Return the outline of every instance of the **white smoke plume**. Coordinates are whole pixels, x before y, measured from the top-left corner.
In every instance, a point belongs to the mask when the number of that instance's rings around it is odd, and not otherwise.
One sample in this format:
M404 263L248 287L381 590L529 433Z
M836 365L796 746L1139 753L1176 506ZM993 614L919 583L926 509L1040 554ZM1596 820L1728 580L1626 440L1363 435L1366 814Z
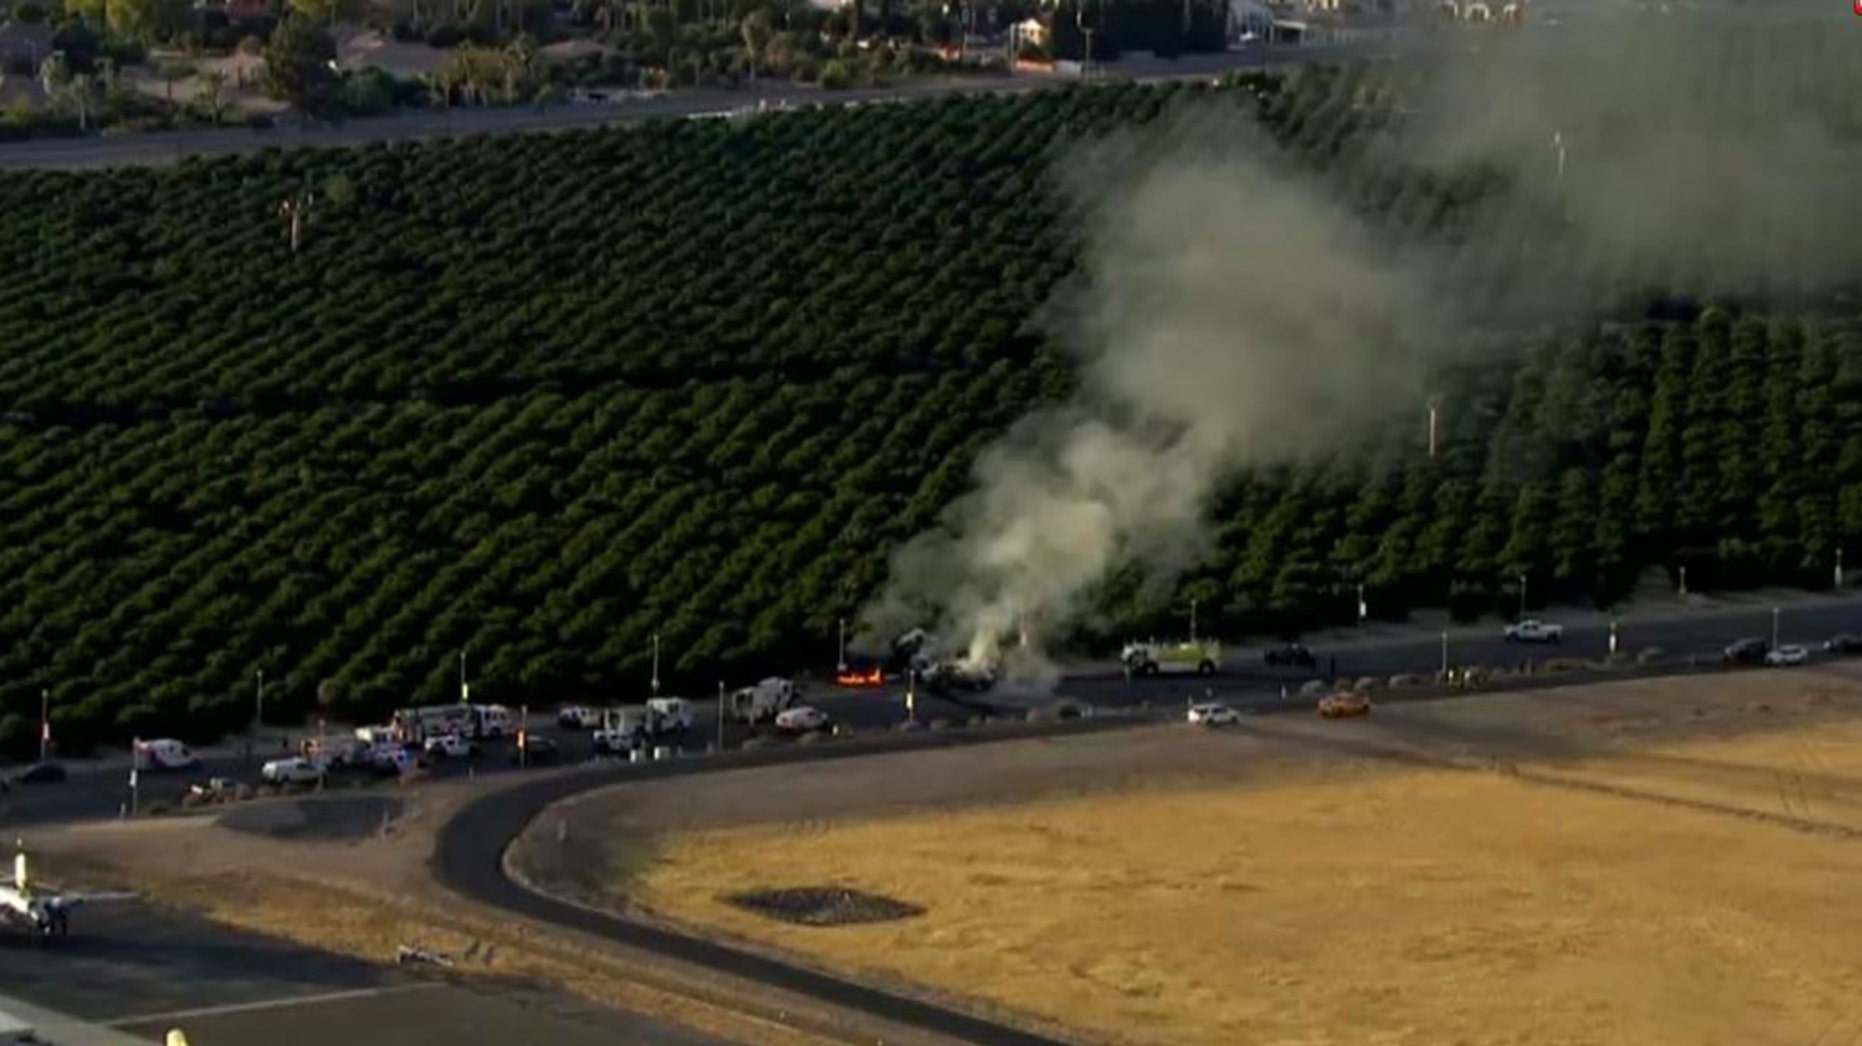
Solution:
M1855 204L1826 198L1840 180L1862 176L1862 157L1840 128L1802 108L1793 120L1766 119L1781 99L1744 97L1776 60L1796 61L1791 89L1810 98L1856 71L1855 53L1821 48L1815 62L1754 40L1748 20L1701 24L1667 37L1674 23L1625 15L1555 39L1520 30L1448 57L1407 84L1415 104L1371 149L1372 161L1448 172L1479 164L1501 180L1448 242L1396 234L1348 208L1337 179L1281 161L1268 141L1231 119L1210 112L1086 149L1064 166L1066 186L1087 227L1081 284L1061 302L1060 335L1079 358L1083 381L1074 401L1027 417L978 460L975 490L894 557L891 587L864 617L872 636L920 623L966 643L971 659L1003 661L1003 641L1024 629L1039 638L1064 633L1111 570L1134 564L1164 584L1208 550L1210 505L1224 483L1245 468L1337 453L1414 422L1423 394L1465 337L1470 315L1572 318L1650 280L1706 290L1729 289L1787 268L1791 279L1808 283L1862 274L1862 224ZM1043 665L1038 650L1010 651L1012 672ZM1555 132L1570 151L1562 172L1553 151ZM1741 82L1708 90L1732 69Z

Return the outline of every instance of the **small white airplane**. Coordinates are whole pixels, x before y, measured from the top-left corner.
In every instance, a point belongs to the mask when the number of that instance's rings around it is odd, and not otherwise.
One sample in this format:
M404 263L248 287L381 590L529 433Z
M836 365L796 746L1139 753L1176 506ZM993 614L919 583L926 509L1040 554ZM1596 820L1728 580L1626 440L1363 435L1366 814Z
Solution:
M134 893L74 893L52 892L35 889L30 880L28 860L22 842L15 857L13 882L11 886L0 886L0 919L27 927L40 941L69 933L69 913L84 903L134 899Z

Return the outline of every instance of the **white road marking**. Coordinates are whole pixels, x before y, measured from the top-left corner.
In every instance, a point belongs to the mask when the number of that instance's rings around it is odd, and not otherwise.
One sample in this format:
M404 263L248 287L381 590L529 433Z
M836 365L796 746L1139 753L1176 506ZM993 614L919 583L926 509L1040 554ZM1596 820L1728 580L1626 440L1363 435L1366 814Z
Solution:
M427 990L442 987L437 983L416 983L401 985L347 990L308 995L291 996L258 1001L131 1016L96 1022L108 1027L116 1028L159 1021L175 1021L342 1001Z

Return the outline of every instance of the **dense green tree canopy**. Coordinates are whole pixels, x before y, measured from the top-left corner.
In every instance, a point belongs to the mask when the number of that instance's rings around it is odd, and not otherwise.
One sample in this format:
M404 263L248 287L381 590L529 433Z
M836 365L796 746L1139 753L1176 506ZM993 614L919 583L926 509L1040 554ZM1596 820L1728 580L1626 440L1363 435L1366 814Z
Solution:
M836 618L851 615L883 585L889 549L926 526L965 487L975 454L1016 417L1072 388L1068 357L1029 321L1074 267L1076 243L1046 169L1066 143L1146 120L1191 99L1255 107L1294 153L1349 167L1353 138L1375 121L1345 104L1359 89L1350 70L1234 89L1114 87L573 133L191 161L170 170L0 174L0 262L0 715L36 716L39 687L53 687L60 736L72 741L158 728L208 735L245 721L255 671L275 681L268 708L358 716L453 692L458 650L470 649L476 694L517 702L617 697L643 686L651 634L660 633L673 676L691 687L831 659ZM1222 501L1214 552L1183 583L1209 624L1230 633L1278 631L1351 616L1360 582L1380 615L1450 599L1465 613L1505 604L1522 571L1538 599L1619 596L1643 568L1688 563L1700 585L1827 580L1835 552L1862 530L1862 326L1844 314L1785 315L1729 308L1571 332L1451 377L1444 389L1439 456L1429 458L1422 421L1363 456L1239 477ZM1440 224L1474 188L1440 176L1391 172L1352 180L1358 202L1409 228ZM1144 585L1114 577L1103 594L1114 629L1157 627L1173 602L1135 602ZM312 199L294 254L281 203Z

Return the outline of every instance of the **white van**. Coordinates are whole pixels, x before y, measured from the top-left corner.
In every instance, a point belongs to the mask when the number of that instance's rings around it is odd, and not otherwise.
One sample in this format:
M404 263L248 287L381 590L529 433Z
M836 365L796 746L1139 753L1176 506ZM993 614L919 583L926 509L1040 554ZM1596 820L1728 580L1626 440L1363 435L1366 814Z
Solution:
M179 770L191 768L199 764L198 757L183 743L174 739L164 738L138 742L134 751L135 766L139 769L166 770Z

